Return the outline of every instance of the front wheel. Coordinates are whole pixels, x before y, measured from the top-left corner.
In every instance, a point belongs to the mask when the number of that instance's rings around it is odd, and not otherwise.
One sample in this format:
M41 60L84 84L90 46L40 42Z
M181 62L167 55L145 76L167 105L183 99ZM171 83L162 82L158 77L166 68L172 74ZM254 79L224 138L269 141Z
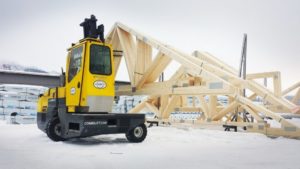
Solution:
M56 141L62 141L66 140L62 138L61 135L61 124L58 118L53 118L55 119L51 119L48 123L46 130L47 135L51 140Z
M141 142L146 138L147 134L147 129L145 124L140 124L142 125L139 125L132 129L128 132L126 133L126 137L129 142L132 142L137 143Z

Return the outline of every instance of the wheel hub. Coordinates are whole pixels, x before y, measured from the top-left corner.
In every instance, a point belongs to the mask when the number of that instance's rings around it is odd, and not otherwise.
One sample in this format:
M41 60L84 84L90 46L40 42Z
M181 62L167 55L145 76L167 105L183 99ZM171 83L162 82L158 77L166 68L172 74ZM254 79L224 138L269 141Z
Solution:
M56 135L61 136L61 124L56 124L54 130L54 131Z
M136 127L134 130L134 136L138 138L142 137L143 133L143 131L142 127Z

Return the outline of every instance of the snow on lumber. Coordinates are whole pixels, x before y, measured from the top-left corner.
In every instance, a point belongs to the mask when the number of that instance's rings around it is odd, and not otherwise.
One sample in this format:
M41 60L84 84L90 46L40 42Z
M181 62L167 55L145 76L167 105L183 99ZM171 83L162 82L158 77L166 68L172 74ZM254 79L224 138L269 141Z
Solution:
M3 121L0 121L0 169L42 169L65 168L80 169L84 168L91 169L97 169L101 168L106 169L151 169L155 168L174 169L196 169L203 168L207 169L228 168L234 169L247 168L260 168L264 169L269 168L275 169L290 168L300 168L299 154L300 156L300 141L292 139L280 138L273 139L257 133L239 133L210 130L186 128L181 129L170 127L155 127L149 128L148 136L144 142L138 144L128 143L123 134L113 135L103 135L81 139L74 139L70 141L62 142L53 142L43 133L37 129L36 125L13 125L7 124Z

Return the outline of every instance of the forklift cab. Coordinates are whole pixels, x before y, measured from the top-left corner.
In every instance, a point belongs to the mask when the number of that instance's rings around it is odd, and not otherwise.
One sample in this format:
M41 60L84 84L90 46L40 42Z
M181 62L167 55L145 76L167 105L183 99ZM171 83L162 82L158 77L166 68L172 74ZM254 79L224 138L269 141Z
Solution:
M80 41L80 43L71 47L69 50L67 59L66 86L66 105L68 108L68 112L87 112L110 113L114 97L114 71L113 62L112 51L110 46L102 43L95 39L89 38Z

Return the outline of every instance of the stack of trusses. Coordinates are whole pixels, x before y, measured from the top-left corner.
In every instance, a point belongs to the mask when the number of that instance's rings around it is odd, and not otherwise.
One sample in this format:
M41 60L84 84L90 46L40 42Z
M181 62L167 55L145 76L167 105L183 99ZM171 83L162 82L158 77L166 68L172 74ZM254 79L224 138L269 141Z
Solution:
M195 123L223 124L244 127L249 131L259 132L274 136L300 137L300 128L276 113L280 112L299 113L299 106L293 103L297 102L300 96L300 88L292 102L286 100L283 96L300 86L299 83L282 92L280 72L273 72L252 74L248 74L246 81L238 76L238 71L210 54L205 52L195 51L192 55L184 53L175 48L171 47L152 38L144 35L120 23L116 23L112 30L107 35L107 42L112 44L114 50L123 50L123 56L115 56L114 62L117 73L122 57L124 57L126 64L131 85L119 87L116 91L116 95L148 95L148 99L142 102L130 111L135 113L145 109L155 113L159 120L164 121L169 121L170 113L176 111L194 111L202 112L202 115ZM173 59L182 65L179 68L173 76L162 82L158 82L159 77ZM273 78L273 91L272 91L255 81L260 78ZM271 127L263 118L268 117L278 122L281 127L277 128ZM218 96L226 96L229 104L223 104L217 101ZM200 104L194 104L191 106L187 106L187 97L193 97L193 103L196 99ZM253 101L259 96L264 100L264 104L258 104ZM242 89L246 89L249 96L244 97L242 94ZM158 52L153 57L154 50Z

